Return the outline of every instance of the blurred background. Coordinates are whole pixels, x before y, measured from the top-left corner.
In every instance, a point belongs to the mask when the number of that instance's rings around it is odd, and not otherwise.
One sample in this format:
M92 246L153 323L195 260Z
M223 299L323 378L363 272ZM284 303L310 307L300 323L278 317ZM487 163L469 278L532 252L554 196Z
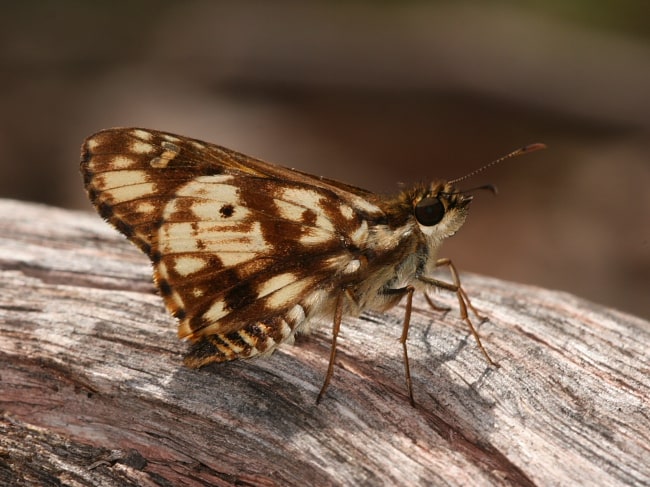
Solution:
M100 129L115 126L139 126L171 131L220 144L263 159L382 192L395 192L401 183L458 177L526 143L543 141L550 149L506 162L462 183L465 189L489 182L498 185L501 194L478 193L464 228L444 245L442 255L452 257L460 269L570 292L650 319L650 4L647 0L535 1L273 1L138 1L88 2L83 1L3 2L0 8L0 196L91 211L78 174L79 147L86 136Z

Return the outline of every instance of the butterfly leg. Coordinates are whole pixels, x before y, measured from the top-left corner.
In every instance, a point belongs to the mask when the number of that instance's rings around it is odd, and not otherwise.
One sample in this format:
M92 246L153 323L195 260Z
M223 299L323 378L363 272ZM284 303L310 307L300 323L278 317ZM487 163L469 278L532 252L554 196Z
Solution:
M423 276L419 276L419 280L436 287L448 290L456 293L459 303L461 319L467 323L481 351L489 364L493 366L499 366L490 357L485 349L473 324L469 318L468 309L483 322L487 318L478 313L478 312L471 303L467 294L461 286L459 275L454 265L450 259L443 258L436 261L436 266L440 267L444 266L448 267L451 274L453 283L449 283L433 278Z
M415 403L413 395L411 375L410 374L410 368L407 349L407 344L408 332L410 324L410 320L412 309L412 301L414 290L415 290L413 286L409 286L404 289L406 289L407 299L402 334L400 338L400 342L402 345L403 349L405 372L406 382L411 406L415 407Z
M343 307L343 296L346 290L343 290L338 293L336 301L333 325L332 342L331 346L329 363L325 379L317 398L316 403L320 403L329 385L333 372L336 354L337 340L342 319Z
M410 319L412 312L412 300L415 289L413 286L406 286L406 287L394 289L384 289L382 293L396 296L398 300L405 294L407 298L404 319L402 333L399 341L402 344L404 360L406 384L411 405L415 407L410 370L407 347L407 340L410 323Z
M425 292L424 293L425 299L433 310L441 312L445 312L445 313L451 310L451 308L446 306L436 304L429 295Z

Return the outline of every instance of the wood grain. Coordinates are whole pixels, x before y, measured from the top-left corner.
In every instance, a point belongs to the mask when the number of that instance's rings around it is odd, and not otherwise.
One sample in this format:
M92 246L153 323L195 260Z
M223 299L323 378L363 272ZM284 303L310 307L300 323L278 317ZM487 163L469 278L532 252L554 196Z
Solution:
M338 361L330 388L320 406L314 403L328 363L330 324L267 358L216 365L197 371L181 366L186 345L177 339L174 321L167 315L152 285L148 259L94 215L4 200L0 208L0 485L38 485L59 482L70 485L562 485L641 485L650 483L650 322L561 293L469 274L461 276L474 304L491 318L479 327L485 346L501 368L490 368L458 316L454 295L437 293L434 300L453 309L447 313L431 310L421 296L416 298L408 342L417 408L408 405L399 342L403 305L387 313L345 319L339 338Z

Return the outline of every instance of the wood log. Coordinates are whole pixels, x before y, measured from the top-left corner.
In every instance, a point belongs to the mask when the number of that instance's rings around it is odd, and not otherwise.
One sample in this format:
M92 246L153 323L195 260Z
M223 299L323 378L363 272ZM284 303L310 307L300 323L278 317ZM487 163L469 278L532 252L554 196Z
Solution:
M399 339L404 310L403 304L388 312L345 318L339 337L337 363L329 390L320 404L314 403L327 366L331 336L330 322L267 358L226 363L191 371L181 364L187 345L177 338L174 320L167 314L152 284L149 260L95 215L3 200L0 212L0 485L301 485L648 485L650 481L650 322L559 292L463 273L463 283L475 306L490 318L478 327L485 346L500 367L489 367L459 316L455 296L445 292L436 293L435 301L452 309L446 312L432 310L421 295L415 298L408 345L417 406L412 408L407 398Z

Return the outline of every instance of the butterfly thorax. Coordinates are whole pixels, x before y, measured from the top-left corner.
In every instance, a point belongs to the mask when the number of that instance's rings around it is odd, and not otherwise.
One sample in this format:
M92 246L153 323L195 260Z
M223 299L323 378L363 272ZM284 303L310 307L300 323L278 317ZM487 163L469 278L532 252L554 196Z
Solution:
M385 217L385 221L372 224L362 252L365 269L357 276L347 292L353 302L350 307L350 312L359 312L366 309L383 310L396 304L403 295L398 291L408 286L423 287L417 277L432 274L442 242L457 231L462 225L466 217L471 197L465 196L448 183L442 182L435 182L428 185L418 185L391 198L386 198L380 201Z

